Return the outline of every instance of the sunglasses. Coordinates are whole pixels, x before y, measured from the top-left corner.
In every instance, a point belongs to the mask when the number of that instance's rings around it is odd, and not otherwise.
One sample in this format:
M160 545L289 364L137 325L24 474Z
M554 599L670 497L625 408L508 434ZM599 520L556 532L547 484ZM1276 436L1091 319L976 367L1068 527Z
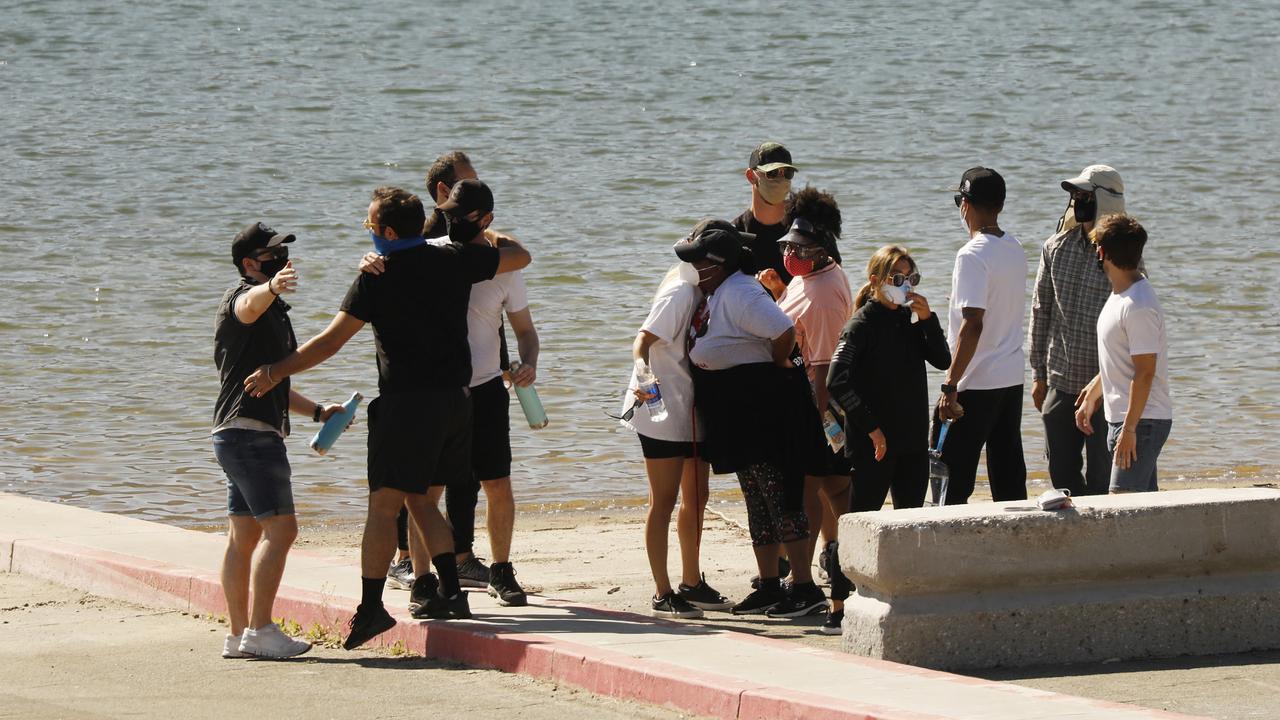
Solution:
M892 285L896 287L900 287L905 283L909 283L914 287L919 285L921 278L920 272L913 272L907 275L896 273L892 275L888 278Z
M768 179L777 179L781 177L789 180L793 178L796 172L795 168L786 167L782 168L777 168L763 173Z
M812 246L802 245L792 242L779 242L781 252L785 255L794 255L802 259L812 259L822 256L825 252L824 248L817 246Z
M287 259L289 256L288 248L282 247L272 249L265 249L253 257L260 262L270 259Z
M967 197L962 193L958 193L953 196L954 203L958 209L962 202Z

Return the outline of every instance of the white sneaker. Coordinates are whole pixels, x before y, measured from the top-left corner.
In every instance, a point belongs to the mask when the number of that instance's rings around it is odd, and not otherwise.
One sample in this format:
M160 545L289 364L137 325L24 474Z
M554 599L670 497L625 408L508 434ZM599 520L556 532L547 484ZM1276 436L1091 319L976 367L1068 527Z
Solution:
M311 649L311 644L305 641L294 639L284 634L276 624L272 623L256 630L252 629L245 629L238 649L240 653L249 656L279 659L293 657L304 653Z
M249 655L240 651L240 645L242 640L242 636L228 633L225 637L224 642L224 647L222 651L222 657L230 659L250 657Z

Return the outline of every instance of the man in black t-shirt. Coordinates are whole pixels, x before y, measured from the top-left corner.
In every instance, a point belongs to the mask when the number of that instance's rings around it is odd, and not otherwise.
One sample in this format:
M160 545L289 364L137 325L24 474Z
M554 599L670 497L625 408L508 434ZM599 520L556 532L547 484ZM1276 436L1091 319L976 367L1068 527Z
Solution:
M791 275L785 269L778 242L790 230L790 220L787 215L785 202L791 189L791 181L796 171L789 151L777 142L765 142L752 151L749 158L749 165L744 174L752 188L751 205L748 210L733 220L733 225L741 231L755 235L755 240L750 244L757 271L775 270L784 286L791 281Z
M260 365L281 359L296 348L296 340L288 315L289 306L280 295L295 292L297 274L288 258L288 245L296 237L277 233L261 223L252 223L238 233L232 244L232 258L242 280L224 293L215 321L214 354L221 385L214 413L212 436L215 455L227 478L229 534L221 575L231 628L224 640L223 657L288 657L308 651L310 643L287 637L272 620L273 604L288 553L297 534L291 475L284 439L290 432L289 411L308 415L318 421L341 409L341 405L322 406L302 396L285 380L269 392L255 396L244 392L244 379ZM253 557L265 535L262 552ZM250 601L250 577L253 581L252 605Z
M400 507L407 503L414 520L427 536L428 547L448 549L431 558L439 575L439 593L414 611L415 617L471 617L465 595L459 587L450 529L437 508L427 501L428 486L470 469L470 352L467 337L467 313L471 284L527 266L530 254L512 240L496 248L477 245L431 245L423 239L424 209L418 197L398 188L375 189L365 224L379 250L387 256L384 274L361 273L351 286L338 314L326 329L283 360L261 368L244 381L246 390L257 397L270 391L274 383L318 364L337 352L365 323L373 323L380 395L369 406L369 506L361 553L362 596L343 646L351 650L396 624L381 602L387 567L395 552L395 520ZM490 212L477 221L484 226L493 220Z

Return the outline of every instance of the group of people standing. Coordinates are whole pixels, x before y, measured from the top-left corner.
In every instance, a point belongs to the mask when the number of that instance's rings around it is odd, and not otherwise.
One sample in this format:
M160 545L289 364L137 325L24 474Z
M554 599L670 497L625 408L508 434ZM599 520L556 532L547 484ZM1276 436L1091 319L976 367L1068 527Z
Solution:
M232 627L224 642L223 657L289 657L307 651L309 643L286 636L269 618L287 552L297 532L284 437L289 434L289 410L323 422L342 407L314 403L291 387L290 377L330 358L367 323L373 325L380 394L368 405L368 509L361 549L361 601L351 619L343 647L356 648L396 624L382 602L385 585L409 585L409 609L414 617L448 619L472 616L463 585L482 586L504 606L527 603L509 558L514 517L507 383L525 387L535 382L539 345L520 272L532 258L518 241L491 230L495 199L464 153L454 151L439 158L428 172L427 185L436 205L429 213L418 196L395 186L374 189L363 224L375 251L365 256L335 318L322 332L298 347L282 295L295 291L298 275L285 247L297 238L251 223L234 239L232 257L242 279L225 294L215 325L215 360L222 380L213 433L215 452L227 478L230 533L222 577ZM487 521L494 562L486 567L471 551L479 488L489 501ZM508 322L517 338L519 363L508 362L503 327ZM407 562L396 563L397 535ZM449 520L438 507L444 494ZM253 556L263 534L268 542Z
M842 513L924 504L932 427L951 424L942 459L950 469L949 504L968 501L983 447L994 500L1025 499L1026 475L1020 431L1027 262L1020 242L997 224L1005 199L1004 179L988 167L966 170L953 198L970 238L956 256L946 334L920 287L923 279L907 248L889 245L873 253L856 296L842 267L840 208L830 192L790 186L797 169L787 148L769 141L752 151L744 176L752 188L750 209L732 221L703 219L673 249L677 261L662 280L631 350L636 368L624 400L622 422L638 433L651 493L644 539L656 588L651 610L660 617L689 618L711 609L792 618L829 609L823 631L840 633L842 602L853 589L838 567L837 520ZM212 429L214 452L226 476L230 533L221 576L231 624L223 657L290 657L310 648L271 622L271 608L297 528L285 441L293 412L323 423L343 406L315 402L292 387L291 377L334 356L366 323L374 327L379 394L368 406L368 508L361 548L361 596L343 645L355 648L395 625L382 600L387 584L408 588L413 617L470 618L465 585L484 587L504 606L528 602L509 559L513 525L508 384L527 386L535 381L539 347L521 271L532 257L515 239L492 230L494 197L465 154L455 151L439 157L426 176L431 210L413 193L392 186L374 189L363 224L372 244L333 321L299 347L282 297L296 290L299 275L288 253L296 237L253 222L233 238L232 259L241 278L222 298L215 324L215 361L222 381ZM1123 212L1123 187L1111 167L1093 166L1062 185L1071 195L1059 232L1045 243L1032 305L1033 400L1044 416L1052 483L1078 493L1156 489L1156 460L1171 423L1163 313L1141 270L1145 230ZM708 584L699 567L699 544L710 470L738 475L758 571L749 593L736 604ZM485 491L492 566L471 551L479 489ZM682 581L673 589L667 570L667 537L677 501ZM947 373L931 412L925 363ZM809 569L820 539L819 567L832 582L831 604ZM508 361L504 325L516 336L519 363Z
M790 189L797 168L783 145L767 141L752 152L744 175L751 188L751 207L733 221L703 219L673 249L678 261L661 282L632 348L636 369L623 402L623 423L638 434L652 495L644 536L656 587L651 612L659 617L692 618L710 610L793 618L827 610L823 632L839 633L851 585L839 569L837 519L842 513L880 510L889 495L895 508L922 507L929 487L929 449L947 429L940 457L948 468L947 504L968 502L984 447L993 500L1026 500L1026 467L1021 440L1027 261L1021 242L998 224L1007 189L997 171L980 166L964 172L953 197L969 239L956 254L945 332L920 288L922 277L907 248L883 246L867 262L864 283L855 297L841 265L839 208L832 194L812 188ZM1061 184L1070 196L1057 233L1045 242L1032 300L1030 337L1034 403L1044 419L1051 483L1075 494L1156 490L1156 460L1171 427L1163 314L1141 268L1146 231L1124 212L1123 186L1115 169L1097 164ZM758 570L749 593L736 604L708 585L699 570L698 555L708 470L738 475ZM683 582L673 589L666 570L668 525L678 497ZM820 537L819 567L831 580L831 603L815 583L809 568ZM930 404L925 363L945 372L936 402ZM645 412L656 398L649 375L657 378L664 411L651 417Z

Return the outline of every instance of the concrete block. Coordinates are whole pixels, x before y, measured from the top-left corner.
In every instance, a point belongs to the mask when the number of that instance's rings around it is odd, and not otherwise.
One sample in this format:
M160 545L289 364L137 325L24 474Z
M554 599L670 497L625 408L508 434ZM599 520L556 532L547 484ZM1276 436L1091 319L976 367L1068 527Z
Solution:
M1247 651L1280 647L1280 523L1280 491L1265 489L1222 489L1079 498L1075 510L1043 512L1027 501L844 515L840 523L841 567L859 589L846 605L843 648L854 654L949 670Z

